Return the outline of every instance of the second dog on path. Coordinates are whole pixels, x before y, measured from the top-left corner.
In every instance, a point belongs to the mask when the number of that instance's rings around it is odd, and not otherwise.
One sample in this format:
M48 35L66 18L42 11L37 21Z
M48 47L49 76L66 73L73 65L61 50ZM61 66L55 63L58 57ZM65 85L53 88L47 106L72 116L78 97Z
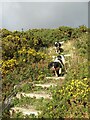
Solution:
M56 53L61 54L59 53L63 52L63 49L61 47L64 42L55 42L54 46L55 44Z

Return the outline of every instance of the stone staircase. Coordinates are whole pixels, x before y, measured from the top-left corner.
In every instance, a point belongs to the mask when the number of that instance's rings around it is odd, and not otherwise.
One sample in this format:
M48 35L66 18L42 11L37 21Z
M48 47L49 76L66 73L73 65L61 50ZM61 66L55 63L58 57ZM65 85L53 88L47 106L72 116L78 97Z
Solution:
M33 90L35 91L28 90L28 92L21 91L17 93L16 97L13 98L18 100L17 104L13 105L15 106L10 109L10 114L11 118L15 117L13 115L15 112L16 114L20 112L25 116L28 115L35 115L37 119L38 117L38 116L42 111L44 104L48 104L46 103L50 102L51 99L53 99L52 96L52 89L56 88L58 86L56 85L62 86L63 83L66 76L65 74L63 77L46 77L44 82L43 83L43 79L41 83L36 81L33 83L32 84L34 88L38 88L36 87L40 88L40 90L38 89ZM53 47L52 46L49 50L50 56L54 56L50 59L53 59L53 57L57 56ZM68 56L69 57L71 58L72 56L72 52L69 53L71 54L67 54L69 51L68 52L69 48L68 50L67 45L68 44L70 43L67 43L64 49L66 49L67 48L65 56L67 60ZM69 44L70 50L71 48L71 47ZM25 103L23 102L24 100L25 102ZM16 85L15 88L17 87ZM28 83L29 85L29 82Z
M17 104L13 105L15 106L13 107L9 110L11 118L13 118L13 114L16 114L20 112L21 113L25 116L28 115L35 115L37 118L39 113L40 115L41 111L41 108L43 108L43 105L50 101L52 98L52 91L48 90L50 89L54 89L54 88L58 86L56 85L62 85L63 81L64 81L65 77L46 77L46 81L48 82L46 82L42 84L43 83L39 83L35 84L34 82L34 87L37 87L42 89L40 90L36 90L32 92L31 90L27 92L23 92L23 91L18 92L14 98L13 99L13 100L17 99L18 100ZM20 106L19 104L20 101ZM25 100L25 104L24 102ZM28 101L30 102L27 102Z

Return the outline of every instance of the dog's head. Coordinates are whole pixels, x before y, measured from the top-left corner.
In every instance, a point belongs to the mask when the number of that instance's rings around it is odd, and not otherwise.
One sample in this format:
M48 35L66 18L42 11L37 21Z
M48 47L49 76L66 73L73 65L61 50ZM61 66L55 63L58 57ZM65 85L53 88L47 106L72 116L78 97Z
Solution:
M59 42L58 44L60 48L62 44Z
M55 47L58 47L59 43L58 45L58 42L55 42Z
M61 47L62 43L60 42L55 42L55 47Z

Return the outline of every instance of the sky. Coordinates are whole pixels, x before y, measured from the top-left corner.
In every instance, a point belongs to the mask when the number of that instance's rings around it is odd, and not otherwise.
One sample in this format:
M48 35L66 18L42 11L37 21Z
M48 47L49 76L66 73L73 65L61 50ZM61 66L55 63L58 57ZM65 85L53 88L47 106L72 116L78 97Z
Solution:
M57 28L61 26L64 26L77 27L81 25L85 25L88 26L88 2L87 0L83 2L74 2L76 1L70 2L37 2L34 0L34 2L31 2L27 1L28 2L22 1L24 2L18 1L20 2L14 1L12 0L12 2L9 0L9 2L6 1L0 2L0 21L3 21L1 22L0 23L0 28L5 28L9 30L21 30L23 28L25 30L36 28Z

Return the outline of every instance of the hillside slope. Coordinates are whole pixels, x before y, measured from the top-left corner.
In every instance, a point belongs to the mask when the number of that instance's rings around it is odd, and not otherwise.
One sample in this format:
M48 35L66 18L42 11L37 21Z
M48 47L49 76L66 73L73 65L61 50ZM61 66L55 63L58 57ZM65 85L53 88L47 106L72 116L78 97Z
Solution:
M48 47L44 46L44 48L39 47L41 48L38 51L38 42L40 42L38 37L34 36L36 38L32 41L33 40L29 41L30 37L31 36L25 36L28 34L24 33L23 38L25 39L20 39L19 34L22 34L18 32L12 33L17 35L13 36L7 34L12 34L11 32L3 31L6 32L3 36L3 47L4 45L3 53L5 56L3 60L3 101L14 91L16 95L11 97L13 98L8 100L10 100L9 108L4 110L3 115L3 117L24 118L22 117L36 118L40 117L49 118L89 118L88 109L88 93L90 90L88 84L88 74L87 53L87 43L88 45L87 36L87 32L84 30L80 28L80 34L76 36L74 35L75 31L74 32L70 38L66 36L63 36L62 41L64 37L65 37L65 42L63 47L66 63L67 71L67 75L63 77L58 78L52 77L52 76L51 72L47 69L48 64L53 58L53 56L57 56L54 49L53 45L48 42ZM21 42L20 46L17 46L17 42ZM8 109L10 109L10 114L8 114ZM35 49L30 47L34 46L35 44ZM57 32L59 33L60 31L60 27ZM5 102L8 102L7 98ZM8 39L8 45L7 43L6 45L7 41ZM68 30L67 28L67 32L68 34ZM7 55L7 51L8 49L8 53ZM26 37L27 39L24 38Z

